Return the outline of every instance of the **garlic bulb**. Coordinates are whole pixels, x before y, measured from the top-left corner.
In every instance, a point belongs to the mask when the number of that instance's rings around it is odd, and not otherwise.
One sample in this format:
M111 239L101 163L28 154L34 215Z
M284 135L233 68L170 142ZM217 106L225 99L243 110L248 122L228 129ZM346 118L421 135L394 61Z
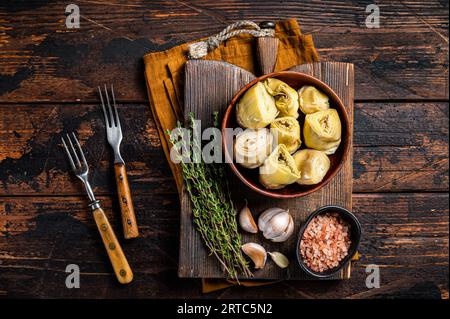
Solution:
M280 144L284 144L288 150L292 154L299 148L301 144L300 131L300 127L299 123L295 118L291 117L280 117L271 122L270 127L271 133L273 133L274 139Z
M279 252L268 252L268 253L277 266L278 266L281 268L285 268L289 266L289 261L287 257L283 254Z
M264 266L266 262L267 258L267 254L265 248L260 245L256 243L247 243L243 245L242 245L241 249L254 263L256 269L262 269Z
M294 230L294 224L293 219L288 210L284 210L280 208L271 208L264 211L261 215L258 220L258 225L259 229L263 232L263 236L268 239L274 242L282 242L287 240L292 234Z
M248 232L251 233L256 233L258 232L258 228L250 211L248 207L246 202L245 206L242 209L239 214L238 221L239 219L239 224L243 230Z
M266 128L255 130L247 129L237 135L234 145L234 155L235 161L245 168L256 168L262 165L265 160L270 154L272 151L274 138L270 131Z

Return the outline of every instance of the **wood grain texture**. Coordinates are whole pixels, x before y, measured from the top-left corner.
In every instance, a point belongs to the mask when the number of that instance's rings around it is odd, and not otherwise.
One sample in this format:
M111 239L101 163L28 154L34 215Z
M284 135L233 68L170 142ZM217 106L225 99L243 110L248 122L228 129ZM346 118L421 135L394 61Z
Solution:
M254 75L240 68L228 63L216 61L191 60L186 63L185 72L185 88L184 113L187 121L187 117L190 112L194 113L195 119L200 120L203 128L211 127L213 122L213 113L218 111L221 120L229 102L237 91L256 77ZM190 199L186 189L182 188L181 201L180 240L178 275L181 277L196 278L222 278L224 275L217 262L212 256L208 256L208 252L204 246L200 235L193 225L192 220L192 208Z
M98 208L93 211L93 216L99 232L113 268L116 277L118 281L122 284L126 284L130 283L133 279L133 274L120 244L111 225L108 220L102 208Z
M276 1L261 1L225 0L220 2L207 0L173 1L153 1L135 0L128 3L103 3L99 1L83 1L79 3L82 17L79 29L66 29L64 12L67 3L59 1L25 1L1 4L0 9L3 27L0 31L1 58L0 63L0 102L63 101L97 101L95 89L99 83L114 83L116 88L121 88L117 98L121 100L142 102L147 100L143 73L142 56L148 52L164 50L177 44L220 32L227 25L238 20L247 19L258 22L282 18L297 18L304 34L312 34L322 60L330 60L354 63L356 72L356 100L388 99L448 99L448 1L377 1L382 13L380 29L368 29L365 25L367 2L349 1L344 3L328 0L318 3L312 0L301 1L284 1L282 5Z
M120 207L122 220L123 234L125 239L129 239L138 237L139 233L134 208L132 197L125 164L115 163L114 167L118 198Z
M180 206L176 192L170 194L134 195L136 211L147 213L139 215L141 236L134 241L124 241L122 245L134 273L134 281L130 284L122 287L116 280L90 211L86 209L87 201L84 196L70 197L0 197L0 289L6 297L75 298L177 298L197 297L250 299L249 298L341 298L353 296L360 298L404 298L408 297L435 298L448 297L448 234L449 228L448 193L401 193L353 194L353 211L361 222L364 234L361 246L362 260L353 266L352 279L338 282L285 281L268 287L246 288L238 287L216 292L206 296L202 295L199 280L177 279ZM99 196L103 207L114 229L120 229L121 224L118 205L114 196ZM365 267L369 264L379 264L381 271L381 289L368 290L365 285ZM79 264L81 272L81 289L69 289L65 288L66 266L73 263Z
M196 118L201 119L203 129L212 125L212 113L216 111L222 114L236 92L254 77L249 76L246 82L243 76L249 73L235 66L217 61L189 61L186 68L184 113L194 112ZM244 199L248 200L249 207L256 215L271 207L289 208L295 222L294 234L297 234L301 224L311 212L318 208L326 205L335 204L351 210L352 178L352 155L350 154L344 163L342 169L328 185L310 195L300 198L278 200L262 196L246 187L232 173L228 172L232 197L238 208L244 204ZM184 192L182 198L180 241L179 277L195 277L218 278L224 277L224 272L220 269L216 260L210 256L192 222L192 213L191 204L188 194ZM353 65L345 63L323 62L310 65L305 65L297 67L293 70L309 74L319 78L331 87L342 100L346 108L349 118L350 131L352 131L353 119L353 92L354 86ZM312 280L298 266L295 262L291 262L287 269L281 269L273 263L267 263L263 269L254 271L254 278L259 279L281 279ZM271 243L262 239L260 234L250 235L242 233L243 242L262 242L267 251L280 251L294 261L296 243L297 239L295 235L283 243ZM344 278L344 274L349 274L344 269L331 279Z

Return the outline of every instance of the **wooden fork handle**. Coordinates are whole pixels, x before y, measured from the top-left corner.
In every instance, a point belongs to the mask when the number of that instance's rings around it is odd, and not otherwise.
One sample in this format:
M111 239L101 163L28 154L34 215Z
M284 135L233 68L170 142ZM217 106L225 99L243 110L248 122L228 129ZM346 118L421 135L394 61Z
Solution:
M125 164L121 163L115 163L114 166L117 188L121 212L122 221L124 236L127 239L138 237L139 234L132 200L131 193L128 181L126 169Z
M257 45L257 57L260 69L261 75L267 74L273 72L275 67L277 57L279 41L276 37L260 37L256 39Z
M133 274L131 269L121 247L109 222L102 208L96 208L93 212L94 218L110 260L114 270L116 276L118 280L121 284L126 284L131 282L133 278Z

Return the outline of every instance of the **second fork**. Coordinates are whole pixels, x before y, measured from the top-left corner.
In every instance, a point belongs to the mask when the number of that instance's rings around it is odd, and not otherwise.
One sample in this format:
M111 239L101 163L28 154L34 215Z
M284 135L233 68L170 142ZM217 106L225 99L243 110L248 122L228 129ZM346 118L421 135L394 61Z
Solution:
M100 97L106 125L107 139L114 152L114 168L122 220L124 236L127 239L138 237L138 229L132 200L130 187L128 181L125 163L120 154L120 146L122 138L122 133L120 121L118 114L113 87L112 84L110 89L112 100L112 106L106 85L104 87L106 102L103 97L102 90L98 87Z

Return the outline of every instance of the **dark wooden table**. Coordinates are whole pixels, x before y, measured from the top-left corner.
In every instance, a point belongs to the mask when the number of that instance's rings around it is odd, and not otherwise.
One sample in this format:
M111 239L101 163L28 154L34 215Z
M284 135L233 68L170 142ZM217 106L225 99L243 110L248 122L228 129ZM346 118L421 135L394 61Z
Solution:
M166 49L178 44L217 32L233 21L244 19L257 21L296 17L305 33L312 34L322 60L354 62L356 75L354 174L353 208L363 225L362 258L354 267L352 280L337 282L282 282L270 287L249 288L237 287L206 295L207 298L316 298L426 297L431 298L448 298L449 271L448 82L448 1L377 1L381 12L380 29L368 29L365 25L367 1L300 1L150 1L72 1L80 6L81 29L66 29L65 24L66 1L23 1L0 2L0 297L63 297L124 298L201 297L200 280L177 279L179 219L180 208L175 185L161 149L155 125L149 110L144 80L142 56L148 52ZM77 130L87 149L92 171L92 182L116 228L120 229L111 162L112 156L106 140L95 88L100 83L115 83L125 135L123 146L142 238L122 243L135 273L135 280L129 287L117 284L98 235L81 186L69 171L65 156L59 145L61 133ZM365 287L366 267L370 264L380 265L382 288L369 290ZM78 264L82 272L80 289L67 289L65 284L67 264Z

